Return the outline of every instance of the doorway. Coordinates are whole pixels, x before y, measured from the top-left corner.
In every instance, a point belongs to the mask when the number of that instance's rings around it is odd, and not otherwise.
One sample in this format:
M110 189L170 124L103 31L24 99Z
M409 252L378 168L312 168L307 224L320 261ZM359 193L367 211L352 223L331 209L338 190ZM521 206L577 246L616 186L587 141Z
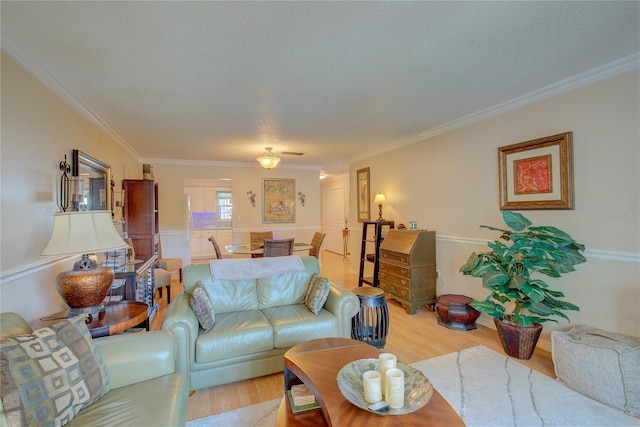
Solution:
M323 231L326 235L323 245L325 250L344 255L344 249L342 233L345 218L344 187L336 187L323 190Z

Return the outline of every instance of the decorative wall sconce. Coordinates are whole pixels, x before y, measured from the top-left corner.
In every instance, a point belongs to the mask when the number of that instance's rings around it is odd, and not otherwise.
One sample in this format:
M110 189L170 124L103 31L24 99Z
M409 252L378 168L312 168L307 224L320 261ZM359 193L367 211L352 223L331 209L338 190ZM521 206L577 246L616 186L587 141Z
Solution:
M381 193L377 193L373 202L379 206L379 217L376 221L386 221L382 216L382 206L383 204L386 200L385 196Z
M256 192L255 194L252 190L248 190L250 191L247 191L248 199L253 207L255 207L256 197Z
M64 160L59 162L59 167L62 172L60 179L60 184L58 198L58 206L62 212L66 212L69 204L69 175L71 172L71 165L67 161L67 157L65 154Z
M275 156L272 152L272 147L265 147L265 152L262 156L257 158L257 161L266 169L270 169L276 167L281 160L279 157Z

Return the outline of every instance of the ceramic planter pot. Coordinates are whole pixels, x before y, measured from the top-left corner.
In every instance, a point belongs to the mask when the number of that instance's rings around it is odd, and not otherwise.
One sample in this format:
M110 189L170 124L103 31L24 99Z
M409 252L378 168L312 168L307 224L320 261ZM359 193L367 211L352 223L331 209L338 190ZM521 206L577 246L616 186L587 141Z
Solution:
M543 328L541 324L529 326L521 326L506 319L500 319L494 318L494 322L497 330L504 350L509 356L521 359L530 359L534 352L538 340Z

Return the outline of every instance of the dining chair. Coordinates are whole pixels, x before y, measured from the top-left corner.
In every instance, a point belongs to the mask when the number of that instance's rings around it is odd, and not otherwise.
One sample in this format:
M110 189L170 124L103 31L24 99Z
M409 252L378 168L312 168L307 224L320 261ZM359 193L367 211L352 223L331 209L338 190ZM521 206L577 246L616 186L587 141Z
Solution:
M264 242L264 257L274 257L292 255L293 253L294 238L287 239L281 239L277 240L267 239Z
M263 248L265 240L269 239L273 239L273 231L266 231L264 232L250 232L250 249L253 250ZM262 254L252 254L251 257L254 258L262 257Z
M317 258L319 258L320 252L320 248L326 235L325 233L317 232L316 232L313 237L311 243L312 248L310 249L309 250L309 256L313 256Z
M216 253L217 259L222 259L222 256L220 248L215 239L213 236L209 236L208 240L212 243L212 244Z

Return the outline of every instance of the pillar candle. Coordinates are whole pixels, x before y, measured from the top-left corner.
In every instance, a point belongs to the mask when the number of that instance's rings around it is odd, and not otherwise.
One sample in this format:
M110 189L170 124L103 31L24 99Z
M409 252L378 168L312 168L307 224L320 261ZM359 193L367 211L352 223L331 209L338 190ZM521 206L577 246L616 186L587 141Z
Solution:
M372 371L366 371L363 375L363 379L364 397L367 402L372 403L376 403L381 401L382 397L381 376L379 372L371 370Z
M404 407L404 372L397 368L391 368L386 371L386 389L385 398L390 408L399 409Z
M382 393L386 400L385 391L386 393L386 376L385 374L387 370L392 368L396 368L397 362L397 357L390 353L383 353L379 355L379 371L381 375L382 379Z

